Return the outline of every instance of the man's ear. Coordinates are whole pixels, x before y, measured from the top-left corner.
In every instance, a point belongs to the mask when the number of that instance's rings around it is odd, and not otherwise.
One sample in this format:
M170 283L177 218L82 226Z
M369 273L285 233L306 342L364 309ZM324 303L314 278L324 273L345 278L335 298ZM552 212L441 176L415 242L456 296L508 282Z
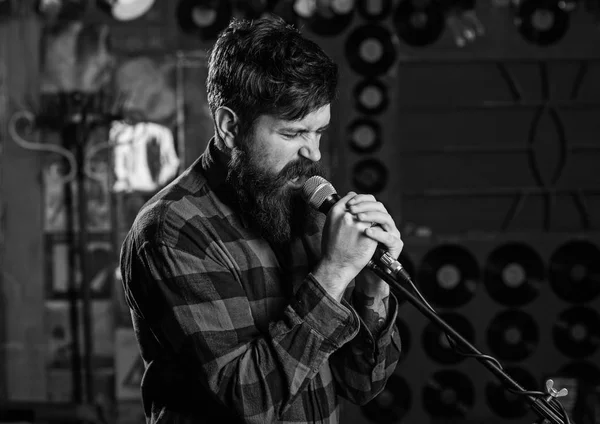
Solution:
M216 129L220 138L230 150L232 148L236 145L236 138L239 132L239 119L234 111L227 107L222 106L217 109L215 113L215 119Z

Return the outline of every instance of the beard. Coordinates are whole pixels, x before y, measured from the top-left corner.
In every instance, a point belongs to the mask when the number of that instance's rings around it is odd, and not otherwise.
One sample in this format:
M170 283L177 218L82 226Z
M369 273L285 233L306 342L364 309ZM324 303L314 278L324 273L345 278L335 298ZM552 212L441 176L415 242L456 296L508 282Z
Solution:
M227 181L233 188L243 214L259 231L262 237L272 244L279 247L288 244L294 237L302 234L306 224L314 220L318 212L309 206L301 197L301 190L288 185L289 181L296 177L310 177L316 175L322 176L325 172L320 162L313 162L305 158L289 163L277 174L264 169L259 165L262 159L259 153L251 148L254 144L252 138L245 138L238 147L233 148L228 170Z

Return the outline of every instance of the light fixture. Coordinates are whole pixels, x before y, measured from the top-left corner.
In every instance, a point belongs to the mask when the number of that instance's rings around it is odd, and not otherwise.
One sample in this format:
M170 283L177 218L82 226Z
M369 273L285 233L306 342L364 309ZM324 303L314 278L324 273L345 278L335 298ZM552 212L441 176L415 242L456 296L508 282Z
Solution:
M97 0L98 7L108 12L118 21L128 21L136 19L142 16L150 10L155 1L156 0Z

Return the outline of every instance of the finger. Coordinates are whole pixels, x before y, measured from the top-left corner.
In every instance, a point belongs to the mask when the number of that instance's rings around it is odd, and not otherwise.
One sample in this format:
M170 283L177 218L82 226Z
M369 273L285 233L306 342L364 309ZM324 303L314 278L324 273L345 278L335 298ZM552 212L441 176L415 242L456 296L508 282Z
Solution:
M374 196L369 194L358 194L348 202L348 206L350 206L358 204L365 202L375 202L376 200Z
M386 212L372 211L367 212L362 212L355 215L358 220L362 222L368 222L374 225L378 225L388 232L393 232L397 231L395 225L391 216Z
M336 207L338 205L343 205L344 208L346 208L346 205L349 200L356 196L356 193L352 191L349 191L345 196L340 198L336 203Z
M387 213L387 210L383 204L383 203L376 201L362 201L364 202L351 204L349 208L349 211L356 214L363 212L378 211ZM353 199L352 198L351 203Z
M381 228L377 227L370 227L364 230L364 234L368 237L386 246L387 250L392 252L398 256L402 249L404 244L400 237L388 232Z

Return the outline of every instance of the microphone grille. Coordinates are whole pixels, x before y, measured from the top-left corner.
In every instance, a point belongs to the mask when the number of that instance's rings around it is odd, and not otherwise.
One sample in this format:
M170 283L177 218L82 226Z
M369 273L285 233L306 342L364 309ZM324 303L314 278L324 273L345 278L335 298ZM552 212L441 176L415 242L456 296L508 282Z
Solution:
M310 206L316 209L319 209L325 200L332 195L337 193L333 186L324 178L320 176L311 176L304 184L302 190L302 197Z

